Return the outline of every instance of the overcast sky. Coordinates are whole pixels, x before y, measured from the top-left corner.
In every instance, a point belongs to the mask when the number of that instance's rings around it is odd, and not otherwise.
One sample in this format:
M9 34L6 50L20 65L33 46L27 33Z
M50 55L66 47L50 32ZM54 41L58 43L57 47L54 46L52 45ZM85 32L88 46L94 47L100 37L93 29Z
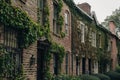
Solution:
M76 4L86 2L90 4L91 6L92 11L95 11L97 18L100 23L103 22L106 17L112 14L112 10L113 11L118 8L120 7L120 0L74 0L74 1Z

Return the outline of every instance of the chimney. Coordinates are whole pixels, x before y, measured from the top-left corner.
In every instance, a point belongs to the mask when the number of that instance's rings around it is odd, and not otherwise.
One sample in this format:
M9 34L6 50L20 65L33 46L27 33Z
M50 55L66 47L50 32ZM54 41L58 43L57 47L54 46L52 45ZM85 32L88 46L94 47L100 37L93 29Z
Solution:
M78 4L77 6L87 13L89 15L91 15L91 7L88 3L84 2L86 3Z
M111 32L111 33L115 34L115 29L116 27L114 21L109 21L109 28Z

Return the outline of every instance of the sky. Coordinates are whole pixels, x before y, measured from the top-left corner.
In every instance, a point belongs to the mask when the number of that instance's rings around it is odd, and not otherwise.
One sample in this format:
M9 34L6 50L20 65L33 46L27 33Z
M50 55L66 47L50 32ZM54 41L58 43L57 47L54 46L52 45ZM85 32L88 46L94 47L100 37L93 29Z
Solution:
M103 22L106 17L111 15L114 10L119 8L120 6L120 0L74 0L74 1L76 4L86 2L90 4L91 6L91 11L95 11L97 18L97 19L100 23Z

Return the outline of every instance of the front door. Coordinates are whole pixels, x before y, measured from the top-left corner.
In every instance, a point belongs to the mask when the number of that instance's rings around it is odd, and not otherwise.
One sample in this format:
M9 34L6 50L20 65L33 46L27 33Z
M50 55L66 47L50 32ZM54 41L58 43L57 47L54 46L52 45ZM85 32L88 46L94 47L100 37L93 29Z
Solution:
M43 40L45 41L38 41L37 46L37 80L45 80L45 75L46 77L45 73L46 74L45 72L46 68L47 64L46 66L47 63L45 59L47 53L49 48L50 48L50 44L48 40Z

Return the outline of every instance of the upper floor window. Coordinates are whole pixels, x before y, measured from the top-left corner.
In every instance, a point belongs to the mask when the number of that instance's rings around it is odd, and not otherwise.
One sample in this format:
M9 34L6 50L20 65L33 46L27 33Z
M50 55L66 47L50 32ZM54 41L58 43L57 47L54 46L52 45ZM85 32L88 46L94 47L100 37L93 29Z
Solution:
M58 15L57 7L58 7L56 3L53 3L53 32L56 34L60 34L60 27L57 23Z
M84 43L85 41L85 25L82 23L80 23L81 35L81 42Z
M64 15L65 19L65 33L68 34L69 32L69 22L70 18L69 20L69 14L67 10Z
M42 26L43 24L43 13L44 15L43 10L44 6L43 8L44 2L43 0L39 0L37 1L38 5L38 23L39 21Z
M96 47L96 33L94 32L92 32L92 46Z
M102 46L102 37L100 33L99 35L99 48L103 47Z
M13 48L17 48L18 44L17 46L17 34L14 30L4 27L4 45L7 47Z

